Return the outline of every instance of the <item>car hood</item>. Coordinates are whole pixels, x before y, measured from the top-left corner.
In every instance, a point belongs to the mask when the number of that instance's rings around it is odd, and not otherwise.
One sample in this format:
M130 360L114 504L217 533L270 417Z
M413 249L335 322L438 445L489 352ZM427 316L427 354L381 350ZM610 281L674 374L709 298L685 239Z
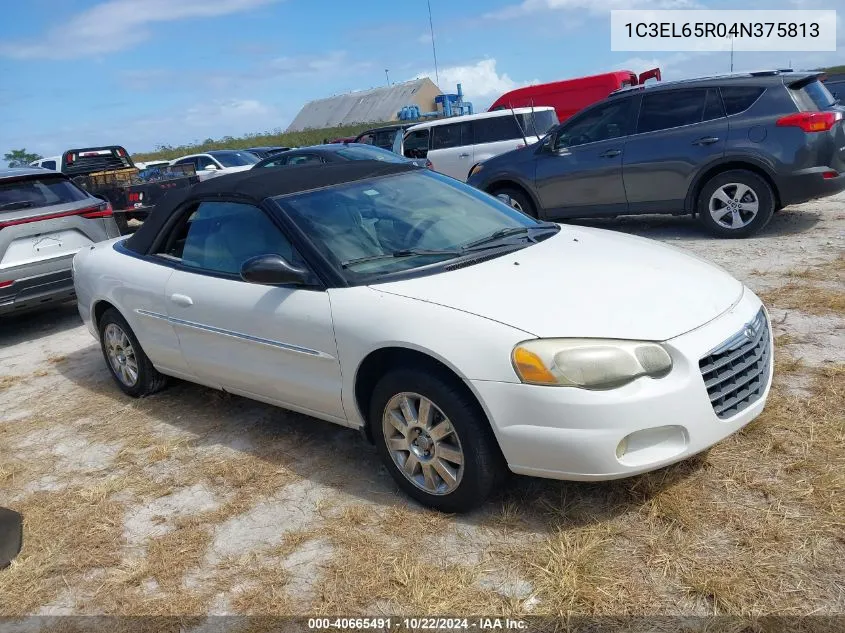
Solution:
M557 235L513 253L449 272L373 285L373 289L463 311L503 323L539 337L595 337L662 341L700 327L738 303L744 286L720 267L659 242L598 229L564 226Z

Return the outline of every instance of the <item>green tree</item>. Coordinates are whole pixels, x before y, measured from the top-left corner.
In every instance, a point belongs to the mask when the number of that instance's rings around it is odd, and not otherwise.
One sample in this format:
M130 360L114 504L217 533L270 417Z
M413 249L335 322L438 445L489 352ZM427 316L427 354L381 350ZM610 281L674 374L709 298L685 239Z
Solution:
M16 150L12 150L4 155L4 160L8 163L9 167L26 167L30 163L43 157L39 154L27 152L25 148Z

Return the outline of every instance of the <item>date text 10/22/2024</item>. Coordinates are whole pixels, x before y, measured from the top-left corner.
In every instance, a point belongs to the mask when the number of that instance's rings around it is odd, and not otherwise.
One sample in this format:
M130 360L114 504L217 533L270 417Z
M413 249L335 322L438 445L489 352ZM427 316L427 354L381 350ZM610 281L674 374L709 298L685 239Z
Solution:
M443 631L460 630L527 630L529 626L527 621L518 619L491 617L467 618L413 617L391 618L383 617L361 618L309 618L307 624L309 629L316 630L372 630L377 631L400 630L439 630Z

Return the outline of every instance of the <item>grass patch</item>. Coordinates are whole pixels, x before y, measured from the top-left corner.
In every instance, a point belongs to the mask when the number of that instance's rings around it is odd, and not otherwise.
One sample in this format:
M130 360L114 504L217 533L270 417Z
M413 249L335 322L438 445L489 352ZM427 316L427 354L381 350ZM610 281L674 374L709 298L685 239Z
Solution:
M782 309L790 309L817 315L836 314L845 314L845 290L823 287L804 283L790 282L777 288L759 293L764 302L768 305L772 305Z
M155 151L132 154L133 161L170 160L183 155L202 152L213 149L242 149L250 147L267 146L301 147L321 144L324 140L342 137L351 137L373 128L398 122L374 122L292 132L284 132L280 129L238 137L226 136L219 139L209 138L178 146L166 145L158 145Z

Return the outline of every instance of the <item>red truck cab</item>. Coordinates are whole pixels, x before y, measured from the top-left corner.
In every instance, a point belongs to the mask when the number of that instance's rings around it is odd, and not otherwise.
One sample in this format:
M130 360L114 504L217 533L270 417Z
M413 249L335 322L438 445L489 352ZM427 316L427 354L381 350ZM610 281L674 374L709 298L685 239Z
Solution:
M637 75L630 71L620 71L523 87L505 93L492 104L488 111L521 107L551 106L555 108L558 120L562 122L587 106L603 99L616 90L629 86L643 84L649 79L661 80L660 70L656 68Z

